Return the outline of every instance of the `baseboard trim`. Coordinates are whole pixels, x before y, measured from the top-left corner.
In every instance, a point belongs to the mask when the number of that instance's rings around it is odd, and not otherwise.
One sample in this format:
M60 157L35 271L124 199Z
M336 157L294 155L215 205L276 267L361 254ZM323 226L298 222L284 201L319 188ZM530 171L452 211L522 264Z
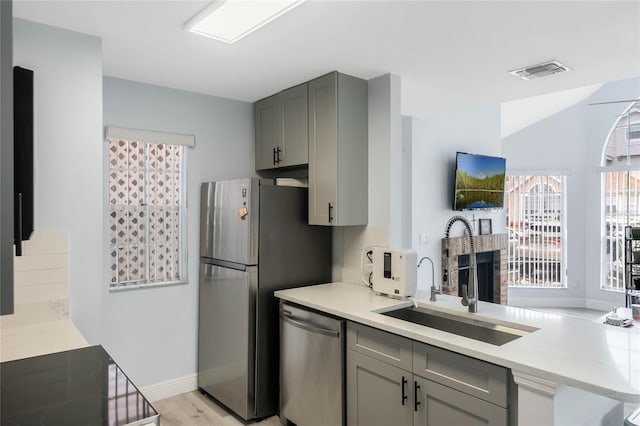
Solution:
M624 306L624 301L623 299L619 305L611 301L606 301L594 299L586 299L586 307L590 309L599 310L610 312L615 307Z
M197 380L197 374L193 374L151 385L140 388L140 390L147 399L152 402L171 397L196 390L198 389Z

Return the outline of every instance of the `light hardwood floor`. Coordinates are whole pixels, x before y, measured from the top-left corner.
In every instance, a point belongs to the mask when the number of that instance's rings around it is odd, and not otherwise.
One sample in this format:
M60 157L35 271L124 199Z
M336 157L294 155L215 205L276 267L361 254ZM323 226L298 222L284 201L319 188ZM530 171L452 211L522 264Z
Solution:
M241 426L245 424L231 414L213 401L203 395L198 391L194 391L155 402L152 404L160 414L160 422L161 426ZM281 426L278 416L274 416L254 424L261 426Z

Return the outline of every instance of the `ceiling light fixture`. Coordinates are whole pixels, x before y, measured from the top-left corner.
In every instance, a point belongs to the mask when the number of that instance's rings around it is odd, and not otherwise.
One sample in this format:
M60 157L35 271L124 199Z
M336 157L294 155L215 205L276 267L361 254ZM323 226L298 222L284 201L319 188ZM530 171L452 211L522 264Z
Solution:
M231 44L239 40L301 4L306 0L215 0L184 25L185 30Z
M510 71L509 73L525 80L531 80L566 72L572 69L556 60L546 62Z

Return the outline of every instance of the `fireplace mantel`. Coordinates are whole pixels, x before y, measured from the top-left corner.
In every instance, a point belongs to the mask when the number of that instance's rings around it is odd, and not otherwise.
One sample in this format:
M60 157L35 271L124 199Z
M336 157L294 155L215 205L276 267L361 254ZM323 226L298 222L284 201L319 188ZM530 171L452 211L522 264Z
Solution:
M507 234L492 234L488 235L476 235L474 238L476 253L487 252L499 252L498 256L494 256L494 303L506 305L507 301ZM448 285L443 285L443 293L458 296L458 257L462 255L470 255L470 249L469 242L467 237L453 237L449 239L449 261L450 267ZM446 238L441 240L442 246L442 273L447 268L447 264L445 244Z

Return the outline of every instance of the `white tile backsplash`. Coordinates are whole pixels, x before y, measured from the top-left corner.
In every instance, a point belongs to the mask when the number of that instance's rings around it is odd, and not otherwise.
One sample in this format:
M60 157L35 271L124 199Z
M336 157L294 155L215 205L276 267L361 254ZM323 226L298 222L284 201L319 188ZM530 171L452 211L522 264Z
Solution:
M68 308L69 304L68 291L68 248L66 236L56 233L34 233L29 240L23 242L23 255L19 257L14 257L14 279L15 313L11 315L3 316L0 322L2 330L32 324L65 319L69 317Z
M342 281L358 283L361 282L361 272L360 265L362 252L365 248L378 245L386 246L389 244L388 233L388 229L370 226L351 226L343 228L343 256Z

